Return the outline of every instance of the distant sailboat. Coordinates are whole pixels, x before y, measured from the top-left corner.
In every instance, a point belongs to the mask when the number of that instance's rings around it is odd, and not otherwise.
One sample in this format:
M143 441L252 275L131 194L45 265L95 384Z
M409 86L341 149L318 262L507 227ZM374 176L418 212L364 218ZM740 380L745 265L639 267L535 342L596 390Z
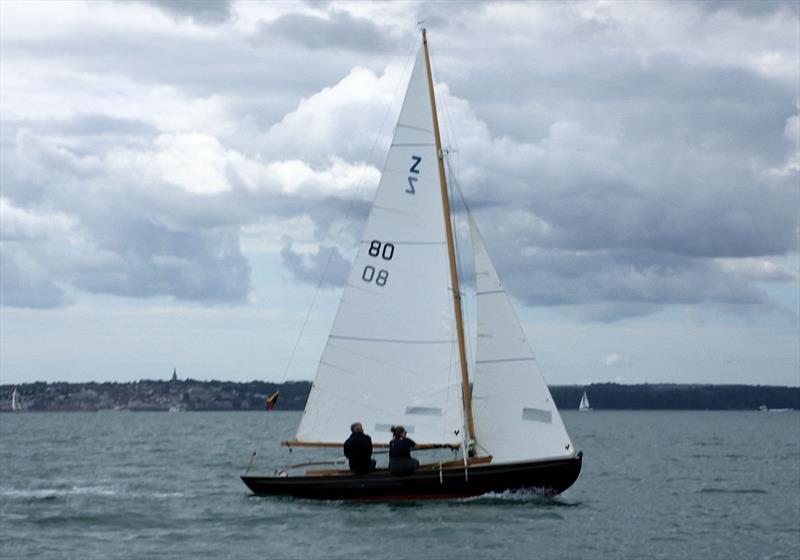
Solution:
M590 411L592 410L590 405L586 391L584 391L579 405L579 409L578 410L582 412Z
M16 411L20 410L18 399L18 394L16 386L13 390L12 394L11 403L11 409L12 411Z
M407 476L397 476L382 468L360 476L343 469L308 470L316 462L293 466L269 476L243 475L242 480L255 494L327 499L425 499L462 497L531 487L551 496L571 487L581 471L582 453L575 450L543 377L533 368L534 356L471 215L470 228L475 265L478 321L476 353L470 380L462 315L462 302L443 152L440 137L425 29L379 185L296 436L285 446L341 449L352 422L362 422L376 449L388 447L391 425L403 425L416 443L415 451L448 448L460 454L456 460L428 462ZM286 472L297 467L306 469L301 475Z

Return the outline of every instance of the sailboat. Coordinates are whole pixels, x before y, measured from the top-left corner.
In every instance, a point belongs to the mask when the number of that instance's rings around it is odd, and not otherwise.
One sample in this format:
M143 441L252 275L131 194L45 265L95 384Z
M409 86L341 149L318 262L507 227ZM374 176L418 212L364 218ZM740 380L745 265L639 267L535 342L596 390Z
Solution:
M282 442L288 448L341 448L353 422L361 422L377 450L387 448L392 425L403 425L416 444L415 453L433 449L453 449L455 459L424 461L413 473L400 477L380 468L362 476L336 468L318 468L319 462L277 469L269 476L244 474L241 479L255 494L345 500L446 499L528 489L552 496L572 486L580 473L583 454L575 450L542 376L534 368L534 356L473 219L470 226L476 274L477 336L474 364L468 364L457 262L443 152L440 136L426 31L422 29L422 38L378 189L294 440Z
M584 391L580 402L578 410L582 412L584 412L592 410L588 399L586 391Z
M12 392L11 405L11 411L17 411L20 409L18 399L18 395L17 388L15 387Z

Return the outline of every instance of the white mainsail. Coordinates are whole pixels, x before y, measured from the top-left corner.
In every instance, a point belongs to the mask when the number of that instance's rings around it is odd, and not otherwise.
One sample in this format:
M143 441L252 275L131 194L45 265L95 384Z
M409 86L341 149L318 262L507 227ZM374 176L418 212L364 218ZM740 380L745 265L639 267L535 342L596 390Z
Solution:
M429 94L424 54L421 49L416 59L392 143L365 230L336 315L296 437L299 442L341 443L348 436L350 423L360 421L376 442L389 441L391 424L403 424L416 443L458 443L463 437L464 415L444 221L444 212L438 175L431 103Z
M587 396L586 391L584 391L579 405L579 410L582 411L587 411L591 409L589 401Z
M492 464L574 456L575 452L545 381L535 367L534 356L508 296L502 286L476 226L470 215L470 229L475 258L477 305L477 338L473 393L473 409L476 427L476 440L485 453L493 456Z

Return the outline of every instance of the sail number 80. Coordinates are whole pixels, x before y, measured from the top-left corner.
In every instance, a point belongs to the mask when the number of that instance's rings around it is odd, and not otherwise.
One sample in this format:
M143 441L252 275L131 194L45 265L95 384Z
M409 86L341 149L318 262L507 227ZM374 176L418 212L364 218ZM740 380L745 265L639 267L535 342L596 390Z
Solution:
M379 286L385 286L388 279L389 274L388 270L383 269L377 270L373 265L366 265L362 272L362 280L368 283L374 282ZM390 260L393 258L395 247L392 243L382 243L377 240L372 240L367 253L372 257L376 258L380 257L384 260Z
M395 247L392 243L387 243L383 244L377 240L373 240L370 244L368 254L373 257L378 257L379 255L385 260L391 260L393 256Z

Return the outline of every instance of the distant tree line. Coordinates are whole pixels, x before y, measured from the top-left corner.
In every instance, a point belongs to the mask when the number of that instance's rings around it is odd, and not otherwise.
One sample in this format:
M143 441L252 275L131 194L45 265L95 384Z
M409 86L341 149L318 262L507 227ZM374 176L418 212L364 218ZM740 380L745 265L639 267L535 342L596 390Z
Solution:
M109 409L143 411L171 410L176 411L205 410L266 410L266 397L277 391L281 391L276 410L303 410L312 384L307 381L293 381L282 383L254 381L246 382L181 380L169 381L144 380L126 383L49 383L41 382L17 385L0 385L0 411L11 411L15 399L17 410L42 411L88 411ZM586 392L592 408L600 410L755 410L760 407L800 409L800 387L735 385L701 385L655 384L623 385L611 383L602 383L585 386L550 386L556 406L563 411L577 409L582 393ZM11 398L16 389L16 398Z
M800 409L800 387L736 385L700 385L654 384L623 385L611 383L603 383L584 386L553 386L549 388L559 409L577 409L584 389L592 408L602 410L627 410L634 409L657 410L755 410L763 405L770 409L783 408Z

